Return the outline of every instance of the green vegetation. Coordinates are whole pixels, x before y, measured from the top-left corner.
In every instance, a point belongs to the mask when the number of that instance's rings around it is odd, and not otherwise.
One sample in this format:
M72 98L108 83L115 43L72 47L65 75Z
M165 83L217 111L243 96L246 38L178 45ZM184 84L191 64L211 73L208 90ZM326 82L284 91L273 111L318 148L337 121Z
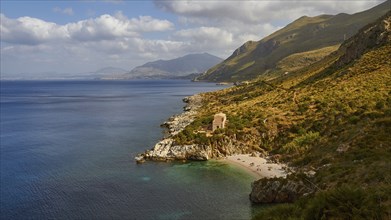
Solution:
M333 46L326 47L319 49L313 50L300 53L296 53L288 56L278 62L275 71L279 71L277 70L288 72L295 71L307 66L320 60L331 53L337 50L339 46L340 45L335 45Z
M198 143L210 145L223 156L227 150L224 146L232 146L244 152L267 151L271 154L281 154L281 159L301 172L314 169L316 173L310 180L317 188L319 192L290 204L277 205L267 208L254 219L388 219L391 215L391 134L391 41L391 31L387 24L391 23L391 12L384 19L361 30L358 34L342 44L338 50L310 66L305 67L288 74L269 80L260 79L252 81L249 85L242 85L211 93L203 94L205 102L198 115L197 119L180 134L176 138L177 143ZM211 136L195 132L209 127L215 112L223 112L227 114L228 124L227 128L218 130Z
M283 146L283 151L286 153L303 153L310 149L308 148L311 146L312 146L315 141L319 139L319 132L308 132L310 133L306 133L300 136L295 137L292 141L287 144Z
M385 187L381 186L377 188L362 189L360 186L354 185L344 185L327 191L321 192L310 198L303 198L295 203L293 204L286 204L269 207L252 219L264 220L279 219L303 219L308 220L337 219L385 219L385 217L389 216L385 202L390 200L389 196L391 195L390 187Z
M383 15L389 10L390 1L387 1L369 10L351 15L346 14L330 15L323 15L315 17L309 17L303 16L280 30L257 42L249 41L236 50L228 59L208 70L206 74L198 78L199 80L216 81L240 81L254 79L260 76L266 76L270 78L293 69L309 65L323 57L326 52L331 52L333 48L324 49L328 47L340 44L344 40L354 35L363 26L376 20ZM296 60L294 66L291 66L282 59L294 59L295 57L287 58L294 54L317 50L322 50L323 47L325 53L311 53L305 54L308 59ZM286 64L277 63L281 61Z

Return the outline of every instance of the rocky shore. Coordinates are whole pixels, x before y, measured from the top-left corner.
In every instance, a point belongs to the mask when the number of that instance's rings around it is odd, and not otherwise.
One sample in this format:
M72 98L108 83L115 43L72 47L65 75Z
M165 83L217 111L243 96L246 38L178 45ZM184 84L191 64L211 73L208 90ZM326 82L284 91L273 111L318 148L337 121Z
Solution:
M194 121L194 118L197 113L197 111L202 105L202 98L199 94L187 97L186 96L183 100L186 104L184 108L184 112L180 114L172 116L165 122L161 125L168 129L168 133L167 138L170 137L174 136L180 132L187 126Z
M291 180L287 181L285 178L288 173L287 166L276 162L263 152L257 157L249 155L255 153L247 147L228 138L224 140L218 147L213 147L209 145L199 145L195 144L187 145L176 145L172 137L176 135L180 132L187 126L193 122L197 114L197 110L202 106L202 95L195 95L182 99L186 104L183 113L170 117L168 121L164 122L162 126L167 128L167 132L164 138L160 141L151 149L137 155L135 159L137 163L142 163L148 160L156 161L193 160L203 161L213 158L227 158L224 161L246 168L250 172L257 175L261 179L252 183L252 190L249 197L253 203L270 203L291 202L302 196L312 192L300 181ZM247 162L249 165L242 165Z
M167 133L164 139L155 144L155 146L150 150L148 150L136 156L135 159L137 163L141 163L147 160L161 161L174 160L207 160L211 157L212 153L212 149L208 146L192 145L175 145L172 138L174 136L183 130L188 125L193 122L198 109L202 106L202 99L201 95L195 95L186 97L182 100L187 104L184 108L184 112L178 115L175 115L169 118L170 119L161 125L167 128Z
M147 160L161 161L178 160L207 160L211 158L224 158L231 155L244 154L249 154L253 152L253 149L248 145L231 138L225 137L218 142L215 146L194 144L188 145L179 145L175 144L172 137L184 130L184 128L193 122L197 114L198 109L202 106L202 96L197 94L192 96L186 97L182 100L186 103L183 113L171 117L161 125L167 129L165 137L160 141L150 150L145 151L144 153L139 154L135 157L136 163L141 163Z

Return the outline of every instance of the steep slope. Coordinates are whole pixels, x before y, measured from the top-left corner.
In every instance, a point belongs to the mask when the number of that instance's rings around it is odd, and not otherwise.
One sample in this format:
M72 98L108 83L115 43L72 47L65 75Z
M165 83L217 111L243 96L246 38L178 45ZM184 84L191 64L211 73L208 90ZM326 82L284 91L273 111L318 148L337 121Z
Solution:
M340 44L345 39L349 38L365 25L374 21L386 13L391 7L391 1L389 0L369 10L351 15L347 14L329 15L323 15L315 17L311 17L303 16L280 30L257 42L249 41L239 48L228 58L223 62L209 69L205 74L198 78L199 80L218 81L238 81L256 78L269 70L269 71L276 67L277 62L290 55L297 53L319 49L326 47ZM308 64L312 63L309 60Z
M129 73L125 75L125 78L165 78L180 77L195 73L202 73L211 67L222 61L222 59L207 53L203 53L201 54L190 54L185 56L170 60L159 60L147 63L141 66L136 67Z
M325 47L323 48L309 51L298 53L293 54L286 57L278 62L275 69L276 70L275 72L279 70L282 71L288 72L295 71L307 66L309 64L315 63L331 53L337 50L339 46L340 45L337 45L333 46Z
M253 183L253 190L263 189L271 185L278 186L272 190L282 189L285 184L296 186L292 182L300 180L300 184L315 191L292 204L274 206L264 210L254 219L387 219L391 214L391 175L390 171L391 151L391 60L391 11L386 16L363 28L354 36L343 43L338 50L312 65L275 79L267 81L258 80L249 84L211 93L203 94L205 103L200 109L196 119L180 133L173 138L175 146L199 146L212 157L219 157L241 152L251 152L256 151L268 155L276 160L282 160L294 168L296 175L284 180L278 179L260 180ZM211 122L211 116L217 112L225 112L229 121L226 128L217 130L209 137L199 131L208 127ZM263 201L255 199L257 195L264 195L259 192L251 192L253 201Z

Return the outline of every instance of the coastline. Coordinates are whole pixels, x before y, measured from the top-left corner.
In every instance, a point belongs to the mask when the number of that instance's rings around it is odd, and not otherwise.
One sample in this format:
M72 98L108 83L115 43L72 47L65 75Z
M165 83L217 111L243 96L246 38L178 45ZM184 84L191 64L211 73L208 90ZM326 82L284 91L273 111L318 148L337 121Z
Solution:
M243 154L236 155L232 155L220 160L223 163L229 164L237 167L250 174L258 179L262 178L285 177L287 176L288 172L287 170L288 166L284 164L278 163L273 163L264 158L257 155Z
M229 164L243 170L252 176L256 179L279 177L285 178L289 172L289 167L285 164L273 162L262 154L255 152L249 154L245 154L237 152L232 155L221 157L213 157L212 149L207 146L200 146L195 144L191 145L175 145L172 138L174 136L180 132L193 121L199 109L202 105L202 96L198 94L197 94L183 98L183 102L187 104L183 108L183 112L172 116L161 125L166 128L166 134L163 139L156 143L153 148L137 155L135 159L137 163L142 163L148 160L157 161L188 160L194 160L203 161L211 159L218 161L222 163Z
M163 139L156 143L153 148L137 155L134 159L135 159L137 163L142 163L147 160L160 161L183 160L197 160L201 161L208 160L211 156L212 151L210 147L197 145L196 144L188 145L175 145L174 141L172 137L181 132L187 126L193 122L198 112L198 110L202 105L203 98L201 94L194 94L194 95L186 97L182 101L187 104L183 108L183 112L179 114L171 116L168 120L164 122L161 126L165 127L167 132Z

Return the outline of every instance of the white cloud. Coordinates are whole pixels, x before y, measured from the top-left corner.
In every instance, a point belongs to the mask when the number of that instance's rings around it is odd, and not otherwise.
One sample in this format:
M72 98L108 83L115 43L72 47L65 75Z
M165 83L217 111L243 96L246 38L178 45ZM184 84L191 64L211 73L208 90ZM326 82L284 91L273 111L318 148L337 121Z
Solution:
M57 13L65 14L70 16L74 15L74 12L72 8L67 8L61 9L60 7L57 7L53 8L53 11Z
M37 45L16 45L6 46L1 49L1 73L15 73L38 72L56 71L60 73L78 73L92 71L107 66L115 66L130 70L134 67L156 59L172 59L189 52L189 45L183 42L171 40L150 40L142 38L128 38L120 40L108 40L57 44L53 42Z
M192 50L197 48L201 50L212 48L214 53L225 58L230 55L232 51L247 41L252 40L259 40L277 30L292 21L304 15L311 16L315 16L321 14L334 14L342 12L353 13L367 9L378 4L385 0L353 1L349 0L343 1L331 1L281 0L261 0L257 1L249 0L242 1L220 0L183 0L179 1L165 0L154 0L155 5L162 10L169 12L178 16L178 22L183 26L192 28L178 31L173 35L193 44Z
M181 30L176 32L175 35L181 38L189 39L194 42L197 46L203 45L207 45L209 45L207 46L219 44L217 45L227 46L231 44L233 40L233 34L225 30L219 28L213 27L198 27L200 28L187 29Z
M114 39L117 37L133 37L138 35L137 28L135 27L136 23L131 21L105 14L101 16L94 19L83 20L76 23L69 23L64 26L68 33L70 38L75 39L81 41L94 41Z
M172 21L146 16L128 18L121 12L96 16L94 11L89 11L91 18L62 25L32 17L9 18L0 13L1 37L1 72L14 72L64 70L68 72L78 72L94 70L106 66L118 66L129 70L133 67L155 59L170 59L190 53L203 52L209 52L223 58L228 57L238 47L248 40L259 40L268 35L295 19L303 15L313 16L324 13L333 14L341 12L355 12L377 5L380 1L295 1L245 1L189 0L173 1L155 0L157 8L173 13L179 23L175 26ZM55 12L71 15L74 11L70 8L53 8ZM112 3L129 4L125 1L108 1Z
M211 0L206 1L198 0L183 0L179 1L163 0L155 0L155 5L164 10L179 15L201 19L232 20L250 23L269 22L274 20L283 18L288 19L293 19L305 15L317 15L322 13L333 14L342 12L351 13L358 12L378 4L384 0L353 1L349 0L341 1L313 1L293 0L289 1L283 0L255 1L241 1Z
M174 29L174 25L171 21L157 19L150 16L142 16L134 18L128 18L120 12L113 15L104 14L95 18L88 19L62 25L30 17L10 18L0 13L1 37L2 44L1 51L1 72L34 72L63 69L70 72L79 72L92 70L97 67L115 65L109 62L115 62L118 66L129 69L133 66L142 64L146 58L155 59L165 56L175 57L180 50L184 50L184 43L172 40L154 39L150 40L143 37L145 33L162 32Z
M71 41L75 40L82 41L88 41L111 40L119 38L134 37L139 36L145 32L166 31L174 28L174 24L167 20L161 20L153 18L149 16L141 16L137 18L129 19L120 12L117 12L114 16L105 14L93 19L83 20L74 23L70 23L63 25L58 25L54 23L44 21L40 19L28 17L22 17L15 19L11 19L2 14L1 15L1 40L9 43L33 45L56 40L66 40Z
M120 12L113 16L106 14L96 18L95 19L83 20L76 23L72 23L65 25L70 37L81 41L85 41L108 40L118 38L131 37L135 37L140 36L140 33L146 32L165 31L173 29L174 24L166 20L161 20L155 19L149 16L141 16L137 18L129 19Z
M336 14L342 12L353 13L367 9L378 4L385 0L352 1L350 0L335 1L331 0L327 1L285 0L261 0L257 1L253 0L238 1L222 0L183 0L179 1L165 0L155 0L154 2L157 7L163 10L179 16L178 20L180 24L187 26L200 26L217 27L232 34L234 42L242 41L242 43L248 40L258 40L262 38L292 21L304 15L310 16L314 16L322 14Z
M65 29L56 24L51 22L47 22L39 19L28 17L21 17L17 19L11 19L0 13L1 22L0 23L1 28L0 32L1 36L1 41L18 44L24 44L31 45L38 44L55 39L63 37L66 33Z
M166 20L159 20L155 19L150 16L140 16L138 19L134 18L130 20L131 25L136 27L134 29L145 32L159 31L163 31L172 30L174 26L170 21Z

